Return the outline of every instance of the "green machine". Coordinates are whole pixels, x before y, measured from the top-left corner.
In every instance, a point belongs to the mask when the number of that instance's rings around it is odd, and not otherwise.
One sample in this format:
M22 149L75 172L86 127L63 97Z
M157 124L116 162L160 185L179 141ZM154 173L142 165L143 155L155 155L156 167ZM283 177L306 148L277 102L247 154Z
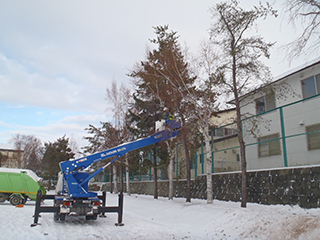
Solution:
M24 169L4 168L0 168L0 202L3 202L7 200L14 206L21 204L25 204L26 200L31 200L35 201L37 198L37 192L41 189L43 194L46 194L46 191L42 185L41 187L42 178L38 177L32 170Z

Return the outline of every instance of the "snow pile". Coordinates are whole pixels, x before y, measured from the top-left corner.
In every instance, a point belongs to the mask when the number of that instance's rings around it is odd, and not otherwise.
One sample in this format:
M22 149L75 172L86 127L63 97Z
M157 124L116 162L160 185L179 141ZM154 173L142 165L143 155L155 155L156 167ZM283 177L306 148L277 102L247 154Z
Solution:
M0 231L3 239L41 239L54 240L75 239L79 240L86 239L191 239L319 239L320 229L320 209L302 209L297 206L286 206L278 205L268 206L248 203L247 208L241 208L240 203L216 201L211 205L207 205L205 200L192 199L192 203L186 203L184 199L174 199L172 202L163 197L156 200L151 196L137 195L124 196L124 213L123 218L124 226L118 228L113 224L117 222L117 214L111 213L107 214L107 218L99 218L95 221L87 221L82 217L68 217L65 222L54 222L52 213L41 213L39 220L40 225L32 227L35 202L29 202L22 208L16 208L8 202L0 203ZM117 205L118 196L114 194L107 194L107 205ZM45 205L52 205L52 200L46 200Z

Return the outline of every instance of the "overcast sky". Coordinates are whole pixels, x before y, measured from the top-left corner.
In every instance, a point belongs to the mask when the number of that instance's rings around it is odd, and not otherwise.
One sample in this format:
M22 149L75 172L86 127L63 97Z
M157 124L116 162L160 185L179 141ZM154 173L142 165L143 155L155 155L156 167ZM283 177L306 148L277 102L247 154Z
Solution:
M54 141L61 136L73 137L81 147L87 143L82 139L86 133L85 128L92 124L99 126L99 121L110 121L112 117L106 97L106 88L110 88L112 80L129 85L129 79L126 75L136 62L144 61L146 46L154 47L147 40L155 37L153 26L169 24L170 29L178 32L181 44L189 46L191 53L196 54L201 40L209 38L208 31L212 22L209 10L219 0L163 0L159 1L147 0L58 0L52 1L30 0L1 0L0 5L0 116L0 148L7 147L8 140L15 134L31 134L45 142ZM293 29L280 16L276 19L268 19L260 25L260 34L268 41L277 41L270 60L266 62L275 76L303 63L303 59L293 62L290 66L284 59L284 54L277 48L292 39L295 35ZM253 3L260 1L245 0L240 3L245 7L251 7ZM281 11L282 5L276 2L275 8Z

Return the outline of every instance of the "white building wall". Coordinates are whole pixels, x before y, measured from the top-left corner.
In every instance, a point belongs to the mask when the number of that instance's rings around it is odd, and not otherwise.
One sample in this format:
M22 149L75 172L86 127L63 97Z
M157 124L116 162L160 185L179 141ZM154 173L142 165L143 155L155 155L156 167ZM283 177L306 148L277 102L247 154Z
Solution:
M285 121L285 134L289 136L306 133L306 127L311 125L320 123L320 96L313 98L291 106L289 106L283 109ZM288 156L288 165L291 166L315 164L320 164L320 150L308 150L307 141L307 135L302 135L300 136L292 137L286 139Z
M280 155L273 156L260 158L258 155L258 147L257 143L259 137L278 133L281 137L281 131L279 111L272 111L256 118L252 118L249 120L243 122L244 135L244 139L247 146L246 148L247 168L248 170L255 169L261 169L279 167L284 167L284 162L282 156ZM254 122L254 124L258 124L258 130L252 130L252 123L249 122ZM255 145L249 145L253 143Z
M281 167L285 167L284 151L282 141L280 139L281 155L266 157L258 157L258 145L249 145L258 141L258 137L279 133L279 136L282 137L280 115L280 111L279 107L283 107L284 125L285 136L291 136L306 133L306 126L314 124L320 123L320 95L311 99L300 102L303 98L301 81L314 75L320 74L320 64L296 73L281 80L287 83L293 91L280 93L276 99L276 110L268 112L259 116L248 119L243 121L244 136L247 147L246 146L247 165L248 169L259 169ZM320 164L320 150L308 150L307 141L307 135L286 138L287 154L287 166L307 165L314 164ZM244 103L241 110L242 114L249 113L252 115L256 115L256 109L255 102L251 100L249 104ZM256 95L255 100L264 94L262 93ZM252 128L256 123L257 129ZM299 102L295 104L292 103Z

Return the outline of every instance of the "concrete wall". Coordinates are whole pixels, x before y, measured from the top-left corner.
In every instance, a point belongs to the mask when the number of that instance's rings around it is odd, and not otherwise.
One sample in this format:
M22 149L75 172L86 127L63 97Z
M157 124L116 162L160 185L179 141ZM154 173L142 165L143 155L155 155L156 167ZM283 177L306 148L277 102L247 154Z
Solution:
M298 205L304 208L315 208L320 207L320 166L314 167L277 169L271 170L253 171L247 172L247 189L248 193L247 198L249 202L265 204L283 204ZM214 199L229 201L240 201L241 197L241 178L240 172L233 172L235 173L215 174L212 175L213 181ZM206 175L201 175L191 182L191 198L206 199ZM130 182L130 192L139 194L154 195L154 182ZM175 197L186 197L186 180L174 181L174 190ZM158 196L168 197L168 181L158 181ZM103 183L102 190L110 191L110 183Z

